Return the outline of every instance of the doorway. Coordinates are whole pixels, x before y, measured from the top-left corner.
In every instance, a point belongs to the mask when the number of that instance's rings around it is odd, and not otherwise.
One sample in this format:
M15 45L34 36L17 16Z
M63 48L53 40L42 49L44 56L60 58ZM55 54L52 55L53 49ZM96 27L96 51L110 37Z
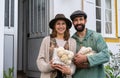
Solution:
M19 33L18 39L19 41L18 46L19 44L18 49L18 68L17 66L18 71L18 75L20 78L20 76L24 78L26 77L27 78L39 78L40 76L40 72L37 67L36 62L37 57L39 52L40 45L43 38L49 34L49 29L48 25L49 17L49 0L22 0L24 1L19 0L19 25L18 29Z

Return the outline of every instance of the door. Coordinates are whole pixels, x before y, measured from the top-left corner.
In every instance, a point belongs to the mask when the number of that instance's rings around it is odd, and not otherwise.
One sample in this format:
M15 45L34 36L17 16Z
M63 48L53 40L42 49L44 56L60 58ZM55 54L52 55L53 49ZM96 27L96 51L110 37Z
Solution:
M31 78L31 77L34 78L39 78L40 76L40 70L39 72L36 64L36 60L38 55L41 42L43 38L47 35L48 35L49 31L48 26L49 12L49 8L48 10L49 4L49 0L25 0L23 6L24 6L24 10L23 12L24 16L23 21L24 19L24 42L23 40L24 44L23 46L24 48L24 55L23 53L24 57L23 56L24 60L24 71L26 72L27 76Z
M7 71L8 71L8 69L13 67L14 69L14 73L13 71L14 77L15 78L17 78L17 36L18 32L17 34L18 20L18 0L5 0L5 4L4 19L4 70Z

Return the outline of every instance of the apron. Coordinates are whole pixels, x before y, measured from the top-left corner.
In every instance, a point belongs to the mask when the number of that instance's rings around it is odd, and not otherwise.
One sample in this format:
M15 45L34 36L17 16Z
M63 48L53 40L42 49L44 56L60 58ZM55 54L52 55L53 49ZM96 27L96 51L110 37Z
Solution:
M49 61L52 60L53 52L54 52L54 48L57 48L58 46L56 42L55 38L50 38L50 42L49 55ZM66 78L66 75L61 72L62 71L57 70L53 70L50 75L50 78ZM67 40L64 46L64 49L69 50L69 44Z

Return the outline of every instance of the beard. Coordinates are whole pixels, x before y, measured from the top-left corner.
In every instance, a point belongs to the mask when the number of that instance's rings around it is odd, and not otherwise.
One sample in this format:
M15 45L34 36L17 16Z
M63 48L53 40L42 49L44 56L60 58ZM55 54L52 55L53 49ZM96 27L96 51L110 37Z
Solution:
M82 32L85 28L85 24L78 24L74 26L77 32Z

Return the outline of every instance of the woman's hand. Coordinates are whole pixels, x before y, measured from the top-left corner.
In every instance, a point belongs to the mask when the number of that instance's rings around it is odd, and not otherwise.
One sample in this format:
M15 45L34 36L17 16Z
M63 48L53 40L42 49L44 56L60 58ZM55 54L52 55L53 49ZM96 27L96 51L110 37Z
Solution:
M71 70L70 67L65 66L63 65L57 64L53 64L53 61L51 59L50 64L53 69L55 69L60 70L63 74L70 75L71 74Z
M55 64L53 64L53 60L50 61L50 65L54 70L55 68Z
M56 64L55 66L55 70L56 69L60 70L63 74L70 75L71 74L71 70L70 67L64 66L65 65L60 65Z

